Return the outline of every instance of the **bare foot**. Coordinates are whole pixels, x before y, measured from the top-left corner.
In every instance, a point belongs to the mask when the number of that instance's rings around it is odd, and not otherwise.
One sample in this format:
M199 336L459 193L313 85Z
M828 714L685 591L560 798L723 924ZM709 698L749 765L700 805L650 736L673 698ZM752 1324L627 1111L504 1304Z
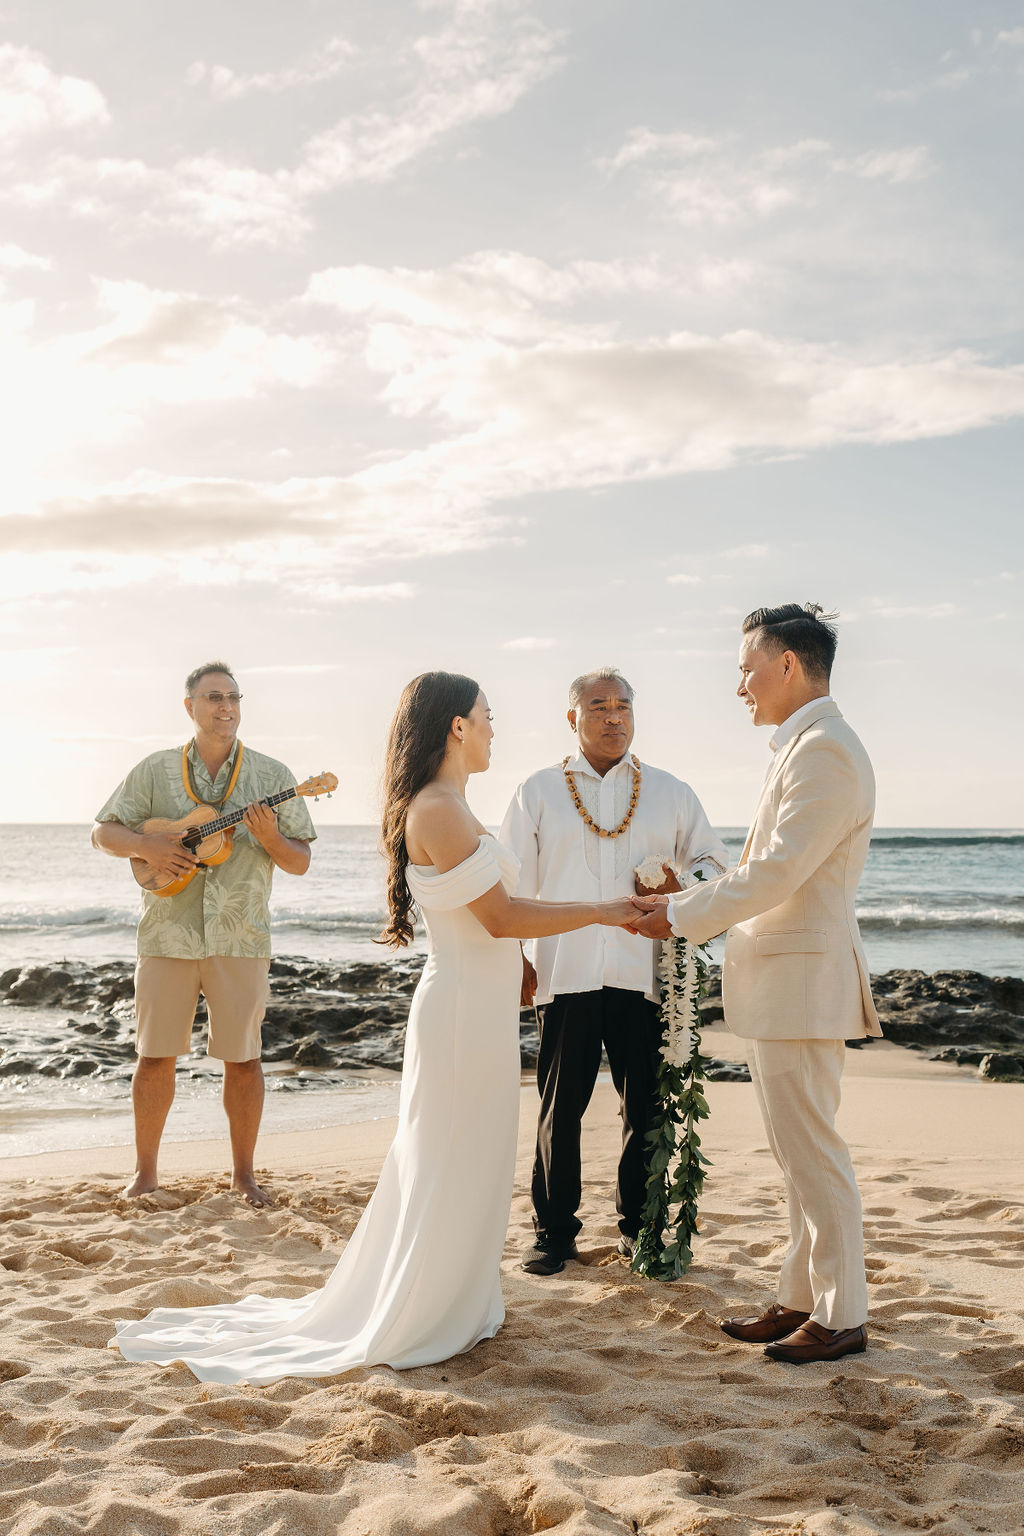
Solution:
M252 1175L235 1175L232 1180L232 1189L240 1193L248 1204L256 1209L274 1206L275 1202L270 1194L259 1186Z
M125 1198L132 1198L155 1192L159 1186L158 1181L155 1175L150 1176L137 1171L131 1182L123 1189L122 1194Z

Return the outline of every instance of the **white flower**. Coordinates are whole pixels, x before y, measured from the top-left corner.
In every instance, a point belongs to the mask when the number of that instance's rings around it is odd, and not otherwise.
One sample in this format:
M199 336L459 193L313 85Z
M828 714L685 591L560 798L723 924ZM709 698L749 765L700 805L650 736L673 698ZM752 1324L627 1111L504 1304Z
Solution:
M665 1023L665 1033L661 1050L662 1057L670 1065L685 1069L698 1039L693 1026L699 1022L696 1009L700 976L700 959L698 949L683 938L677 938L664 942L659 968L659 975L663 985L662 1017Z

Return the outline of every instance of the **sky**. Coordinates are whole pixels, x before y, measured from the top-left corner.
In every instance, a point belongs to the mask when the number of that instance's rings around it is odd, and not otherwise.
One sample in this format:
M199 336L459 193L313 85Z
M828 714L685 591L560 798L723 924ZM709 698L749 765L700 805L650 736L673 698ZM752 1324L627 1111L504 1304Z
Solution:
M493 768L469 788L477 814L496 823L519 780L573 748L564 717L569 680L595 665L619 666L636 688L637 752L692 784L717 825L744 824L755 802L768 744L734 696L741 618L760 605L815 600L841 615L833 693L875 760L880 826L1024 825L1019 645L1024 569L1020 482L1024 382L1021 165L1024 3L930 0L839 6L646 0L459 0L140 5L134 0L0 0L0 550L0 624L8 729L0 770L5 820L88 821L135 760L187 738L182 681L196 663L226 658L244 691L242 739L305 775L328 768L342 781L321 822L372 822L388 722L406 680L442 667L477 677L496 715Z

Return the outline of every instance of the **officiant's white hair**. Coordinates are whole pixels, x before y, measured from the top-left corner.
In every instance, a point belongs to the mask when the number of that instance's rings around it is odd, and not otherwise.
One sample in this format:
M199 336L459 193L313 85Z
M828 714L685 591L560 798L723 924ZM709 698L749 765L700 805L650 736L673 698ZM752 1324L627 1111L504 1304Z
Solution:
M583 674L574 679L569 688L569 708L576 711L581 704L585 690L589 684L600 681L613 681L619 684L632 704L634 696L634 690L618 669L611 667L602 667Z

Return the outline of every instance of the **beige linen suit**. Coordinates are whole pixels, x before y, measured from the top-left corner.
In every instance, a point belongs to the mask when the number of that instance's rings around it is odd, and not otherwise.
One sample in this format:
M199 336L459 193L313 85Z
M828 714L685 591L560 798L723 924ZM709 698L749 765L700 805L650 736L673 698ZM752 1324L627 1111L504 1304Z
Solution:
M881 1035L854 911L856 890L868 850L874 806L874 780L867 753L830 698L808 707L793 738L781 747L769 771L738 867L720 878L670 897L668 915L674 931L699 944L728 929L723 972L723 1000L728 1028L750 1042L748 1058L770 1145L785 1175L793 1243L780 1274L779 1301L833 1330L854 1327L866 1321L867 1307L860 1201L848 1149L834 1128L847 1038Z

